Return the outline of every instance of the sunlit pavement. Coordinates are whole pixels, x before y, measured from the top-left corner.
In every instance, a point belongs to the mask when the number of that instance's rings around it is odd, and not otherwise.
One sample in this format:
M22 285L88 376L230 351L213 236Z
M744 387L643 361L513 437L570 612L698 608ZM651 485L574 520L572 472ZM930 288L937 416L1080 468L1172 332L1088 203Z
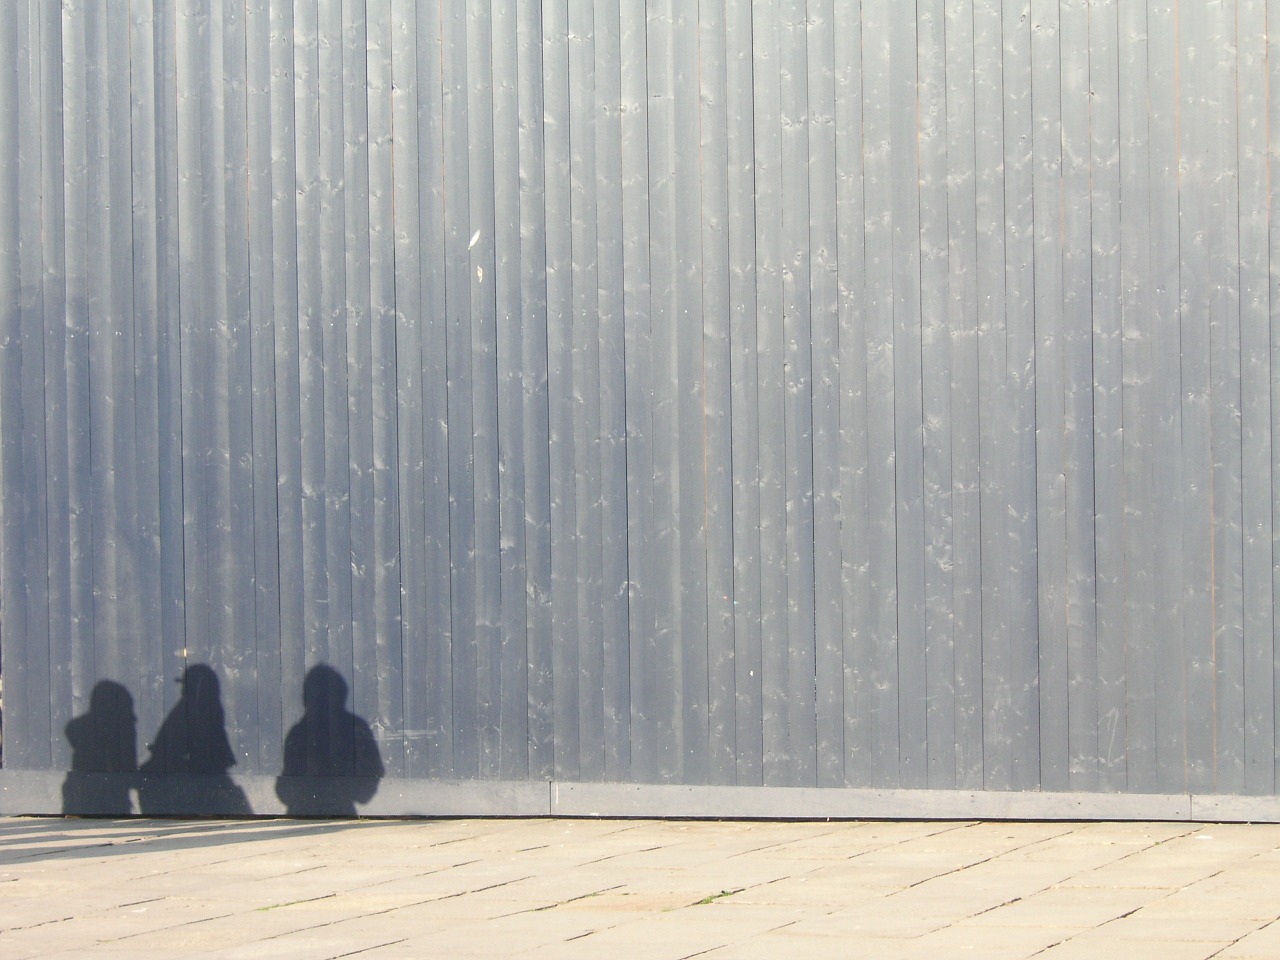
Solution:
M1126 824L945 822L676 822L589 820L302 821L278 820L102 820L0 818L0 958L103 956L269 958L533 957L706 958L1102 958L1277 958L1280 949L1280 825Z

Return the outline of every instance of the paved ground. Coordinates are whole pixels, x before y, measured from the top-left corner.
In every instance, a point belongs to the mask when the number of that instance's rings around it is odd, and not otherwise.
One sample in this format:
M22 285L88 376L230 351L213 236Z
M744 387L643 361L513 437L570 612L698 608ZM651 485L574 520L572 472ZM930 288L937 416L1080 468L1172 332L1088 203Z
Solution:
M928 823L770 823L603 821L125 821L0 818L0 958L53 957L402 958L406 957L653 958L998 958L1224 958L1280 958L1280 826L1157 824Z

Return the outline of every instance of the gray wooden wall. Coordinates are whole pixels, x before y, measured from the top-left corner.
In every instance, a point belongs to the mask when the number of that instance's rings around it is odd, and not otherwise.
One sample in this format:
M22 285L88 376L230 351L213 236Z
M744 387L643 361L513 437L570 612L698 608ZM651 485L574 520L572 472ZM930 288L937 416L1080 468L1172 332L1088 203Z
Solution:
M132 692L140 754L178 698L185 665L215 669L240 773L277 774L307 668L323 661L344 675L394 777L1271 795L1277 792L1276 500L1280 406L1280 211L1270 191L1280 145L1280 0L442 0L8 0L0 17L0 566L6 768L67 769L66 725L105 678Z

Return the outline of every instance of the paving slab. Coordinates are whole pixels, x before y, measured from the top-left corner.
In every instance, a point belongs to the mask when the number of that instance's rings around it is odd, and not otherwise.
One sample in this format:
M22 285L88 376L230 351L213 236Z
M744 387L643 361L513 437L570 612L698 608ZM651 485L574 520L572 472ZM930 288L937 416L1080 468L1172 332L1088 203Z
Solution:
M985 922L994 926L1037 926L1048 923L1058 926L1072 926L1082 929L1101 926L1151 903L1162 896L1162 892L1140 888L1119 888L1104 890L1058 886L1049 888L1029 896L999 906L983 914Z
M1126 960L1207 960L1220 956L1227 943L1208 943L1200 941L1137 941L1118 939L1092 932L1076 936L1051 947L1036 956L1045 960L1095 960L1099 958L1122 957Z
M917 944L933 951L933 957L1016 957L1020 958L1033 957L1050 947L1068 940L1080 932L1080 927L1056 925L1048 921L1034 926L1014 927L988 923L985 917L980 916L961 921L920 939Z
M1232 943L1259 929L1266 921L1234 917L1208 916L1197 917L1185 916L1152 916L1146 911L1139 911L1097 928L1100 933L1111 939L1156 942L1162 941Z
M1280 900L1273 881L1261 888L1256 884L1242 884L1237 887L1218 887L1211 890L1201 890L1198 884L1189 886L1161 898L1154 899L1135 914L1148 919L1234 919L1254 921L1259 927L1280 917Z
M1280 955L1280 919L1269 924L1263 925L1254 931L1238 939L1223 949L1220 955L1221 960L1273 960Z
M888 958L898 958L913 947L914 941L869 938L855 941L816 936L790 928L784 928L767 933L699 955L698 960L780 960L791 957L818 960L884 960ZM935 954L930 960L940 960Z

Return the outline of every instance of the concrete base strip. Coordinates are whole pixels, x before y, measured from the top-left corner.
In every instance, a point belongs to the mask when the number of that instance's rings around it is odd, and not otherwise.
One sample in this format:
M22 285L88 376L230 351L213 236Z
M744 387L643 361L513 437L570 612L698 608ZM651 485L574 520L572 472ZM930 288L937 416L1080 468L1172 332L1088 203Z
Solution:
M768 787L547 782L541 781L383 779L374 785L350 784L338 778L211 777L191 776L146 777L126 774L0 770L0 815L242 815L277 816L299 813L280 798L306 796L306 815L385 817L609 817L723 819L880 819L1184 821L1211 822L1280 822L1280 797L1207 796L1184 794L1129 794ZM351 797L365 797L373 789L369 802L354 802Z
M1137 795L1025 792L988 792L900 789L893 790L813 788L565 783L552 783L552 804L554 816L803 819L855 819L1170 820L1182 821L1191 819L1191 798L1185 795ZM1273 805L1273 816L1280 816L1280 802Z

